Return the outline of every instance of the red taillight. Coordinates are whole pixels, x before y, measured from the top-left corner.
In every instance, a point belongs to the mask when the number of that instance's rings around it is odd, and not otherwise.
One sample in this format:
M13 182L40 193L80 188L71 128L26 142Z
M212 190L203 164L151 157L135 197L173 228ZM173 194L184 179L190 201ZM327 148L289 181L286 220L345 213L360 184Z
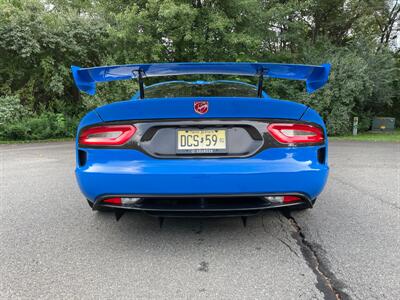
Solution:
M108 198L103 200L102 202L108 204L117 205L121 205L122 203L122 202L121 198L117 197L113 198Z
M283 199L283 203L290 203L299 201L303 200L299 197L295 196L284 196Z
M273 203L274 204L287 204L295 202L302 201L302 198L297 196L287 195L283 196L269 196L263 197L267 200Z
M306 124L284 123L273 123L269 124L267 128L269 132L278 142L286 144L307 143L320 143L324 141L324 134L322 129L318 127L311 125Z
M84 130L80 133L79 140L79 145L104 146L115 146L122 145L128 141L136 132L136 127L129 125L110 125L106 126L98 126L89 128Z

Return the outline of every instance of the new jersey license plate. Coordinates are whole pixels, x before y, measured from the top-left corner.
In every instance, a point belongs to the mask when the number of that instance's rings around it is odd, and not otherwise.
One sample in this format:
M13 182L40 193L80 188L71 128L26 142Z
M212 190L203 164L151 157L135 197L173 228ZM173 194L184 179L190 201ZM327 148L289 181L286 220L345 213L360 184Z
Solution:
M226 133L225 129L199 130L185 130L177 129L177 153L194 153L192 154L201 153L223 153L227 152Z

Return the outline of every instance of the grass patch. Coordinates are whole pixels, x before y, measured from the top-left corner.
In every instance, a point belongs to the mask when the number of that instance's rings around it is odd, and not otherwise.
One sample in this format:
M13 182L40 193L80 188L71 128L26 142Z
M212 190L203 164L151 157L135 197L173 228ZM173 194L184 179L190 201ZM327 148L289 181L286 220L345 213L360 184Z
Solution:
M74 138L69 137L67 138L55 138L39 140L14 140L12 141L0 140L0 144L20 144L35 143L39 143L54 142L73 141L74 141Z
M400 129L396 129L395 131L391 132L366 132L360 133L356 136L351 135L345 136L341 136L329 137L330 140L337 141L360 141L381 142L400 142Z

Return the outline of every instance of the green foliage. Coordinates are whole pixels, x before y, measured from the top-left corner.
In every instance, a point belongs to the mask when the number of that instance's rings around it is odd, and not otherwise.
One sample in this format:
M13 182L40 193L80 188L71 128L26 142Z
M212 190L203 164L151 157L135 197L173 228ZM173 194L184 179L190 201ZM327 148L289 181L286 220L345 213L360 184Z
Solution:
M22 119L16 123L0 124L0 139L5 140L38 140L65 137L73 137L76 131L77 127L78 118L65 117L63 114L57 113L42 113L40 115Z
M373 83L370 80L369 75L366 71L367 65L363 59L355 53L347 50L339 50L335 53L330 60L332 64L332 71L329 82L326 88L321 90L314 94L307 97L310 100L306 102L318 111L322 112L322 115L325 120L328 131L332 134L344 134L350 130L352 113L357 109L357 104L360 100L368 97L372 92L372 87Z
M303 83L278 80L266 80L266 91L274 97L299 101L309 105L319 111L325 120L330 134L348 134L354 116L360 117L360 128L368 129L371 117L377 115L396 116L400 121L400 64L399 51L391 41L394 34L390 25L398 16L384 0L334 0L330 1L308 0L272 0L268 1L250 0L217 1L213 0L117 0L113 1L99 0L0 0L0 139L41 139L74 135L78 119L87 111L106 103L130 98L137 88L137 83L129 81L112 82L98 86L98 93L93 97L79 94L72 81L70 70L71 65L87 66L145 62L200 61L267 61L317 64L327 62L332 62L332 72L328 86L312 95L305 94ZM147 79L146 83L154 83L154 79Z
M370 49L363 43L357 41L353 47L339 48L331 45L328 61L332 63L332 69L329 81L325 88L312 95L307 95L304 102L319 111L325 120L329 133L335 135L347 134L351 129L353 117L358 116L360 119L360 130L369 130L371 117L375 114L383 113L385 107L391 106L396 99L394 88L394 79L396 75L396 70L394 67L394 60L391 54L387 52L381 52L371 53ZM308 53L306 56L307 61L317 58L317 53Z
M104 46L99 42L106 34L102 23L96 18L91 18L79 15L74 12L65 11L61 13L50 10L40 1L29 0L25 1L0 2L0 95L18 95L22 104L31 110L38 112L42 108L47 109L53 109L54 100L66 101L65 105L76 104L79 100L78 94L73 86L69 69L71 64L90 65L101 63L100 54L103 55Z
M23 117L25 117L29 115L29 111L22 105L21 106L20 100L17 95L13 95L9 96L0 96L0 125L17 121Z

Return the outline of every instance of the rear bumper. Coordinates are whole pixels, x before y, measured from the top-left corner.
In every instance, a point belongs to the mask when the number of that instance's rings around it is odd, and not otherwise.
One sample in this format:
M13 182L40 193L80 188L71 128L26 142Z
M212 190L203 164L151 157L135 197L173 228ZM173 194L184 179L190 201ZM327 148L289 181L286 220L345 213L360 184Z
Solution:
M87 157L85 165L76 167L76 177L81 190L88 200L94 202L103 196L114 195L121 195L178 196L237 195L301 194L308 199L315 199L320 193L324 187L328 176L329 169L326 163L320 163L317 158L317 150L324 146L309 146L311 147L285 148L273 148L265 150L250 158L194 159L158 159L150 157L138 151L129 149L85 149Z
M284 194L254 195L224 195L212 196L208 195L203 197L183 196L171 196L153 197L137 195L134 199L131 195L109 195L98 198L93 205L94 210L105 208L110 208L119 211L128 211L143 212L153 216L172 217L214 217L223 216L228 217L239 216L254 215L264 210L283 207L296 206L301 206L305 208L312 208L316 199L309 199L304 195L291 193L290 196L295 196L298 200L287 203L275 201L278 198L284 196ZM107 203L102 201L112 198L116 200L115 196L121 199L136 200L133 202L128 202L116 205Z

